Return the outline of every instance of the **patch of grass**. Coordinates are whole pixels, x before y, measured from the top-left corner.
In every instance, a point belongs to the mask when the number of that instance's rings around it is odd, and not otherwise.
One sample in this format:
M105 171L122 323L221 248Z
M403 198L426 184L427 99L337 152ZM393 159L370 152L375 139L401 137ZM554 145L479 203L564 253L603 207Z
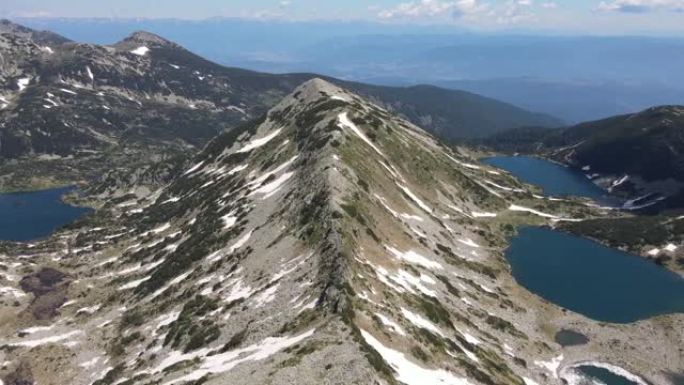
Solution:
M302 346L294 345L298 348L291 347L285 350L286 353L291 353L294 355L281 363L279 367L293 367L298 365L303 357L310 354L314 352L320 348L320 343L314 342Z
M217 339L220 335L220 330L216 324L211 320L207 319L197 322L198 318L202 317L218 308L218 301L201 295L197 295L185 304L177 320L172 323L164 341L164 346L170 344L175 348L186 342L184 350L186 352L197 349Z
M424 362L429 362L430 358L428 354L423 351L419 346L414 346L411 348L411 352L413 356Z
M449 312L443 307L439 301L435 298L424 295L422 295L416 299L411 302L417 303L417 307L421 309L423 313L427 316L429 320L436 324L444 325L453 330L453 325L451 321Z
M355 219L364 226L368 224L365 219L361 213L361 210L357 202L350 202L341 204L341 208L351 217Z
M229 341L221 348L220 353L224 353L228 351L236 349L244 340L246 337L248 332L248 328L245 328L234 335L233 335Z
M520 331L510 322L493 315L488 315L485 320L487 324L498 330L505 332L519 338L527 339L528 338L525 334Z
M307 309L302 312L292 321L287 323L279 330L279 334L286 334L301 330L312 324L318 318L318 314L315 310L311 309Z
M449 293L457 297L460 297L460 291L450 283L449 279L443 275L436 275L437 279L441 281L446 287Z

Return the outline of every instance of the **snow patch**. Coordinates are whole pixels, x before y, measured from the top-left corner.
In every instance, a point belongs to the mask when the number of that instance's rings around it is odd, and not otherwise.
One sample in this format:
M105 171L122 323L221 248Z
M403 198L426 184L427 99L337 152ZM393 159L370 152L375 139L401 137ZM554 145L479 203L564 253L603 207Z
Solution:
M141 46L129 52L131 53L138 56L145 56L151 50L147 47L145 46Z
M369 333L362 329L360 329L363 338L372 348L378 352L381 356L396 372L396 379L401 382L407 385L468 385L471 383L465 379L457 377L451 373L442 369L426 369L412 362L402 353L386 347Z
M31 79L30 77L25 77L27 78L22 78L17 80L17 85L19 89L20 92L26 89L26 88L29 84Z
M265 290L254 298L255 307L258 308L273 301L276 297L277 291L278 293L279 284L275 284Z
M559 378L558 368L563 360L564 356L562 354L548 361L534 361L534 364L540 367L545 369L552 374L553 377L557 379Z
M275 194L285 182L287 182L294 174L294 172L288 172L283 174L268 184L264 185L253 191L250 195L263 194L261 199L263 200L267 199Z
M76 336L83 334L83 331L71 331L66 333L33 340L23 341L6 344L12 346L24 347L31 348L38 346L54 343L58 343L67 340L71 339Z
M385 246L385 248L397 258L404 260L408 262L423 266L429 269L436 269L440 270L443 269L442 265L434 261L423 256L412 250L406 252L402 252L390 246Z
M348 102L349 102L349 99L346 98L339 95L332 95L330 98L330 99L339 101Z
M140 279L129 282L128 283L121 286L116 290L121 291L132 289L137 287L144 282L150 279L151 277L152 276L147 276Z
M382 314L376 312L375 315L383 324L384 325L390 328L391 330L400 335L405 336L406 334L399 324Z
M457 239L457 241L465 245L475 248L480 248L480 246L471 239L469 238L465 238L467 239Z
M228 351L224 353L203 357L199 368L187 374L164 383L164 385L172 385L178 383L184 383L198 380L207 375L229 371L238 365L245 362L263 360L273 355L310 337L316 329L312 329L299 335L290 337L269 337L253 345L238 349ZM174 364L182 361L195 359L207 354L207 348L194 352L182 354L173 351L153 372L158 373L164 369Z
M426 329L442 337L446 337L446 335L434 324L430 321L417 314L410 311L402 307L401 310L403 316L417 327Z
M498 214L489 212L471 212L471 215L476 218L490 218L497 217Z
M380 149L350 120L347 111L338 115L339 124L338 124L341 128L345 129L346 128L350 130L367 144L376 152L380 155L384 157L384 155Z
M201 161L199 162L186 171L183 175L187 175L192 173L201 167L204 163L204 161Z
M277 136L279 135L282 130L279 128L263 138L253 139L242 147L242 148L237 151L237 153L243 153L248 152L265 145Z
M546 213L533 209L521 206L511 204L509 208L510 211L525 212L531 213L545 218L558 219L560 218L558 216Z
M432 209L415 195L409 188L400 184L397 184L397 185L402 191L422 209L429 213L432 213Z
M224 223L224 229L228 229L234 226L237 221L237 217L233 216L232 212L222 217L222 219Z
M94 75L89 66L86 66L86 72L88 76L91 80L92 81L94 81Z

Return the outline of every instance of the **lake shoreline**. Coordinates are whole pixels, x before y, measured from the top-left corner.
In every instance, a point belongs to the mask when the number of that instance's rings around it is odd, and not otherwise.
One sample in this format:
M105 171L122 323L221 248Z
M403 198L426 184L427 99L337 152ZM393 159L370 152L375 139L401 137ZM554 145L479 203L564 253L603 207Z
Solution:
M4 215L0 220L0 241L14 243L26 243L37 242L49 238L62 227L72 223L82 216L94 211L92 208L77 205L67 197L74 195L79 188L76 184L57 188L36 190L34 191L6 193L0 194L0 207Z
M633 245L627 242L618 244L612 243L608 240L579 230L582 223L600 219L610 220L613 225L618 227L625 226L623 222L644 217L633 210L629 210L617 205L609 206L595 199L604 197L596 194L599 190L609 199L620 199L617 195L611 194L589 179L580 170L540 156L530 155L506 155L491 153L480 154L479 160L485 163L503 170L525 183L541 189L545 198L551 196L541 183L534 183L540 181L548 183L550 179L545 174L544 178L538 179L534 175L525 177L519 175L524 166L535 167L542 163L532 162L528 165L514 165L509 169L501 166L501 160L511 159L523 163L526 159L548 163L562 168L563 172L572 173L574 181L586 184L586 188L574 186L571 182L568 187L575 190L576 194L567 194L568 198L586 199L593 204L608 207L621 215L617 217L595 218L585 218L577 224L567 224L559 223L551 227L569 234L594 241L602 245L637 256L684 277L684 265L679 265L676 258L680 251L674 253L661 250L660 255L650 256L647 251L658 248L662 249L668 243L662 244ZM553 174L553 167L542 170Z

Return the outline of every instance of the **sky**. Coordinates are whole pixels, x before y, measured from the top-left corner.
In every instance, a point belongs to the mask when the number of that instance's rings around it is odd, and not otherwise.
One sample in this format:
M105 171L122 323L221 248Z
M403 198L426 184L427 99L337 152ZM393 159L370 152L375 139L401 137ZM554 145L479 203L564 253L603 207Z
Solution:
M234 17L252 19L275 19L288 21L355 20L400 24L447 25L476 30L530 30L576 33L637 34L662 34L684 35L684 0L334 0L118 0L114 1L90 0L2 0L0 6L0 17L17 18L33 17L162 18L192 19L196 20L217 17Z

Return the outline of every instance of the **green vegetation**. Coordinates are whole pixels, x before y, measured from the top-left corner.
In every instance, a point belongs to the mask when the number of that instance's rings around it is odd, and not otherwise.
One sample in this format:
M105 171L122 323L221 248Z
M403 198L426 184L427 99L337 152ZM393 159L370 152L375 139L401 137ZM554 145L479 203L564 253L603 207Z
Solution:
M92 385L109 385L114 383L121 375L124 369L124 365L122 364L108 370L104 377L92 383Z
M279 367L292 367L296 366L301 362L302 358L318 350L322 347L322 342L311 342L301 346L297 344L286 349L283 351L286 353L292 354L292 356L280 363Z
M422 310L429 320L436 324L446 326L451 329L453 329L453 325L451 321L450 314L441 304L437 299L423 294L419 296L408 297L409 303L414 303L416 307Z
M197 295L185 304L177 320L172 323L166 336L164 341L164 345L170 345L175 348L185 343L184 352L186 352L200 348L217 339L220 335L220 330L216 324L210 319L201 319L210 312L218 309L218 301L201 295Z
M317 320L319 315L314 309L307 309L302 312L292 321L287 323L280 329L279 334L286 334L298 332L303 330L307 328Z
M327 227L320 224L326 220L326 216L328 212L328 206L329 194L324 188L315 193L313 196L300 210L298 218L298 224L302 231L302 235L309 245L316 246L323 237Z
M488 315L485 321L491 326L496 329L510 334L515 337L526 339L529 338L525 334L520 331L510 322L493 315Z
M457 288L452 285L448 278L443 275L436 275L436 278L442 282L446 287L449 293L455 296L456 297L460 297L460 292Z
M232 350L236 349L243 342L246 337L248 332L248 328L246 327L231 337L231 339L223 346L219 352L222 353Z
M475 272L481 274L485 275L495 280L497 276L497 271L489 266L483 264L479 262L467 260L460 257L454 254L450 248L441 244L437 244L437 248L441 251L445 253L447 257L445 260L450 264L454 266L466 268Z

